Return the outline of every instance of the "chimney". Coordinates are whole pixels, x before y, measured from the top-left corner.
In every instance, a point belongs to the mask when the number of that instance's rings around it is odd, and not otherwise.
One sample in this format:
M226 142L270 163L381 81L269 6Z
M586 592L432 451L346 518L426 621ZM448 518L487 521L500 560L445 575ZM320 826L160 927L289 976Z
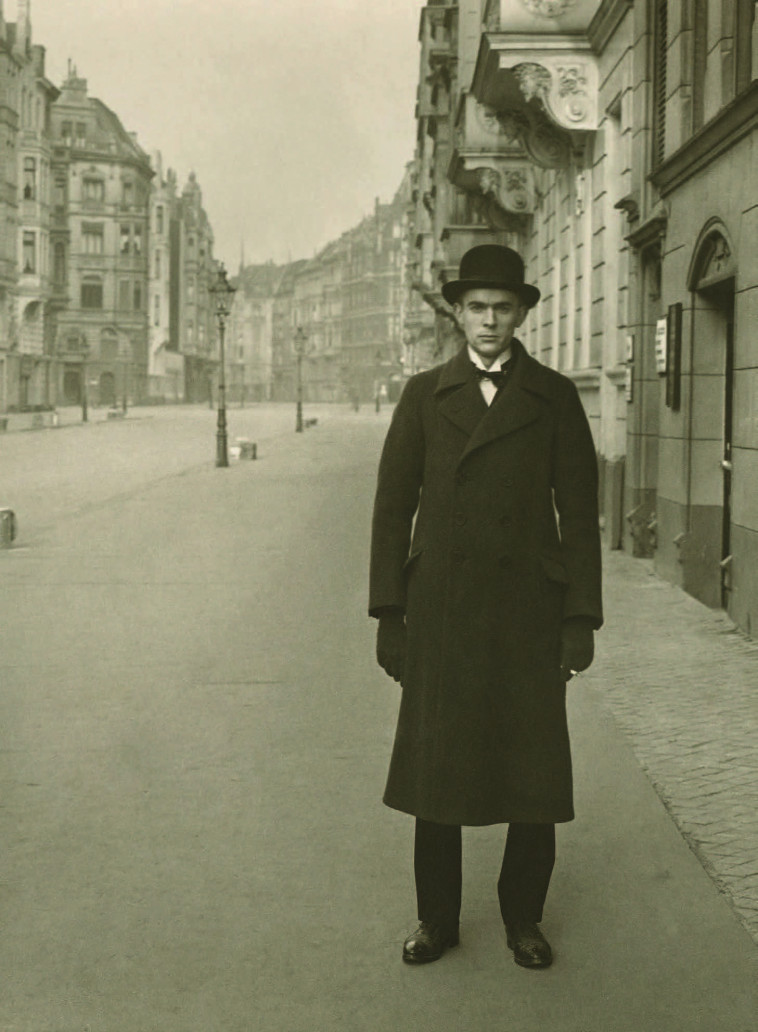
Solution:
M31 41L30 0L17 0L17 12L16 45L18 49L22 54L26 53Z

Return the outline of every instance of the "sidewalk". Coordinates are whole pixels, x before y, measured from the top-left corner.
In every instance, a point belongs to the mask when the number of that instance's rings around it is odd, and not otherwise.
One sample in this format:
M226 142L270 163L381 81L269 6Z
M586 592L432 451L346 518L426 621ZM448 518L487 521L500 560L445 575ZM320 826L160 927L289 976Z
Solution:
M684 838L758 943L758 643L746 639L721 611L709 610L681 590L656 577L650 562L616 552L605 554L605 605L608 621L597 637L596 661L583 679L600 691L605 704L629 739L637 757Z

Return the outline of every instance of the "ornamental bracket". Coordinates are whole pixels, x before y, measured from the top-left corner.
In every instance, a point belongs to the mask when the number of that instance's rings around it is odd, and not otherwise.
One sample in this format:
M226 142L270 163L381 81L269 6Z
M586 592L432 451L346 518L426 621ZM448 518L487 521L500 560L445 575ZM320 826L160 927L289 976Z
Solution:
M598 64L588 41L583 36L519 34L490 31L483 36L472 85L473 93L480 102L496 110L500 119L513 123L543 124L542 133L552 127L563 148L567 142L571 150L580 151L588 134L597 130L600 118Z

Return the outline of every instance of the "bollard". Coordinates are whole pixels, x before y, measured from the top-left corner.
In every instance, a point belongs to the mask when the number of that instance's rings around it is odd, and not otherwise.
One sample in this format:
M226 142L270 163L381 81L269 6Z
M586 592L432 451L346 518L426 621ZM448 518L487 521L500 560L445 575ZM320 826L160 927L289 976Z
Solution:
M238 455L239 459L257 460L257 443L245 438L237 438L236 442L238 449Z
M16 519L13 511L6 508L0 508L0 548L9 548L16 536Z

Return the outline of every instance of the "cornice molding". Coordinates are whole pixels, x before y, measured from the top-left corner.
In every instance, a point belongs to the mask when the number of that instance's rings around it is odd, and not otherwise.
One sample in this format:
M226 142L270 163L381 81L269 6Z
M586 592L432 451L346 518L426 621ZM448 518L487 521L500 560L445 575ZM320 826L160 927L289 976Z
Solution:
M602 54L619 25L625 16L633 7L633 0L603 0L599 8L588 27L587 36L594 52L598 55Z
M647 219L625 238L633 248L638 250L643 249L659 242L665 235L669 214L668 206L661 200L655 207Z
M624 363L610 368L605 369L605 377L618 388L624 387L627 373L627 367Z
M580 369L560 370L564 375L573 381L578 388L593 389L598 390L600 385L601 369L598 367Z
M758 126L758 80L754 80L750 87L733 100L707 123L682 146L665 160L648 178L658 189L662 196L666 196L708 165Z

